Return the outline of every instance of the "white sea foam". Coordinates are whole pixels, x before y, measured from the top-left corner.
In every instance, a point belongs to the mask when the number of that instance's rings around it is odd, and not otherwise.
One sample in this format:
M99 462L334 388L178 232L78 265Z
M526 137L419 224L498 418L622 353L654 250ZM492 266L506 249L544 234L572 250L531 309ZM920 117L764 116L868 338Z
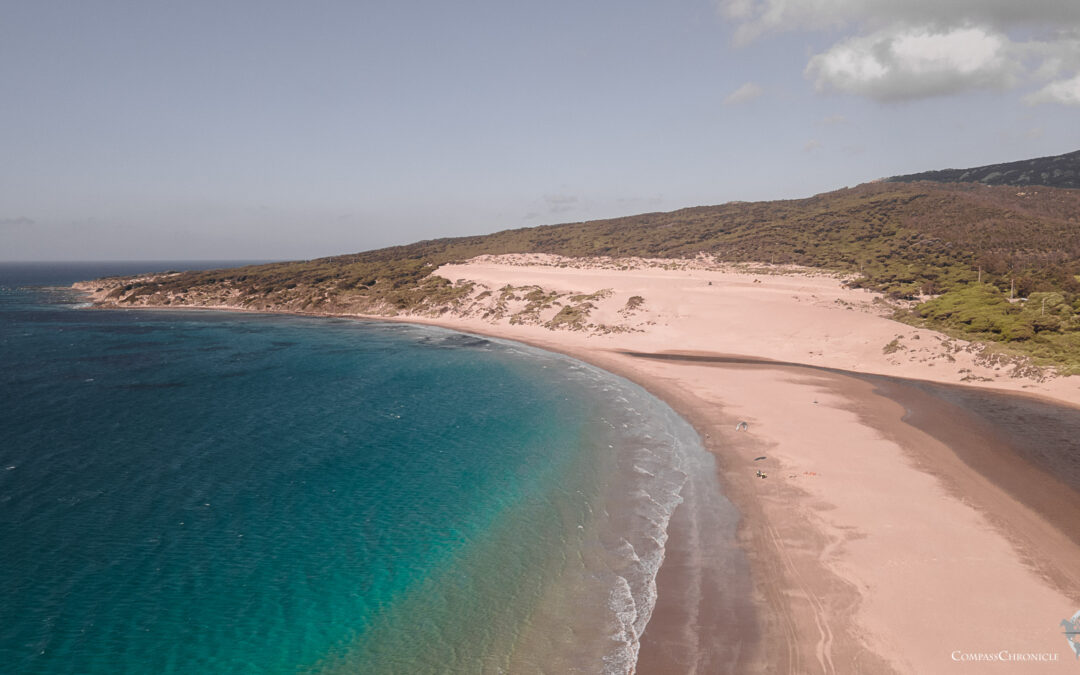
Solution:
M628 399L617 419L622 436L614 449L616 469L604 498L609 516L609 535L620 534L616 543L609 547L610 559L608 563L613 573L611 609L614 619L611 640L615 646L604 658L604 672L613 674L633 672L640 647L640 638L651 616L657 599L656 576L664 559L668 524L675 509L682 501L681 491L687 480L688 453L705 453L694 430L667 406L628 382L621 397Z
M692 472L712 472L711 457L706 453L695 430L663 402L631 382L576 360L498 340L491 340L530 360L562 360L566 367L558 369L571 381L592 391L596 407L591 413L594 426L590 448L600 473L596 492L588 494L587 521L570 523L568 536L581 543L574 562L563 574L549 606L558 613L565 625L551 624L585 640L598 626L606 627L606 638L590 645L557 645L559 666L544 664L545 670L563 665L586 672L596 669L598 657L605 673L631 673L636 665L642 635L655 607L657 596L656 576L664 560L670 518L683 499L683 491ZM533 636L536 644L543 644L543 637Z
M631 672L636 662L640 646L637 630L638 605L627 579L618 575L609 596L608 607L617 620L618 630L610 638L617 646L603 656L604 673L624 673Z

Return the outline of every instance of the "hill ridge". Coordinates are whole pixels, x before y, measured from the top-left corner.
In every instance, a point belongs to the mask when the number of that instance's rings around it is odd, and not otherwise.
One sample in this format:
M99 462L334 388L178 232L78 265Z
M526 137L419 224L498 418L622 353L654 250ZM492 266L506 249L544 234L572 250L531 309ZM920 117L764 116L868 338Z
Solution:
M1066 154L993 164L964 169L952 169L934 170L886 178L883 182L914 182L925 181L943 183L980 183L986 185L1009 185L1018 187L1041 186L1074 189L1080 188L1080 150Z

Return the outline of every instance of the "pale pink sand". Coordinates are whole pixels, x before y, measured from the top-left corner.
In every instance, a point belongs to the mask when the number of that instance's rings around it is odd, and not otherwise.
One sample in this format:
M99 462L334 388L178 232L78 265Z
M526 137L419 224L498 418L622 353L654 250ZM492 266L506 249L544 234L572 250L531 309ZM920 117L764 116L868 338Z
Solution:
M621 354L619 350L647 352L684 351L757 356L777 360L948 382L974 376L989 379L992 387L1032 393L1076 405L1080 396L1075 377L1040 382L1013 376L1014 365L980 361L976 351L932 331L914 329L881 317L870 293L842 288L836 278L700 269L557 267L558 259L534 256L530 261L497 259L440 268L439 274L453 280L469 280L495 293L459 315L415 320L521 340L572 354L633 378L671 402L695 423L719 458L724 489L745 514L741 537L751 557L762 608L763 637L737 671L850 673L857 672L1080 672L1057 624L1080 609L1080 547L961 462L933 438L899 422L903 408L871 393L871 385L840 376L769 367L731 367L654 361ZM594 329L569 331L509 322L516 305L502 319L482 318L488 300L506 285L582 294L611 289L590 316ZM960 654L1002 652L1054 655L1055 662L957 663ZM767 454L768 480L755 479L753 456ZM644 297L643 308L629 316L618 312L634 294ZM887 354L882 349L899 335L902 348ZM734 432L735 420L749 421L749 432ZM608 332L618 327L642 332Z
M599 301L589 320L595 324L641 331L600 334L592 332L557 336L561 344L645 351L698 351L755 356L768 359L945 382L968 382L984 377L995 388L1043 394L1080 405L1080 383L1074 378L1060 378L1041 383L1013 376L1015 367L986 358L973 346L932 331L913 328L884 318L890 311L873 292L844 288L836 277L762 265L734 267L691 262L683 269L663 269L645 261L637 262L638 269L618 270L621 260L602 265L545 255L484 257L465 265L444 265L437 273L451 280L466 279L481 283L479 291L535 285L558 292L588 294L611 288L611 296ZM555 338L553 332L540 327L479 320L486 302L462 309L472 326L490 328L501 325L512 328L515 335ZM630 296L644 297L644 306L629 316L620 312ZM895 339L897 350L885 355L882 350ZM546 264L520 264L521 258ZM551 308L541 318L553 316L558 308Z

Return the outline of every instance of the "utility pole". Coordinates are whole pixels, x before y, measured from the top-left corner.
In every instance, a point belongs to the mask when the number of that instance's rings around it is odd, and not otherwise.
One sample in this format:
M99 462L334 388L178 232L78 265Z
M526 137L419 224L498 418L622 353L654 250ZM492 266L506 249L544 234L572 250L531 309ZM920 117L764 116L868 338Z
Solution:
M978 283L981 284L982 271L982 267L980 267L978 273Z
M1015 279L1011 280L1010 299L1011 300L1014 298L1015 294Z

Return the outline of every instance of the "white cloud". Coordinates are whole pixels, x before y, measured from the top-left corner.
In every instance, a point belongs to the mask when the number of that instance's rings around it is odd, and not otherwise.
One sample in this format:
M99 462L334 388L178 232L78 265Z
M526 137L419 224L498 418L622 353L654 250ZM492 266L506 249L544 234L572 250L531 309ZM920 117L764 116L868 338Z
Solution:
M861 95L881 101L912 99L984 88L1008 88L1017 82L1021 70L1016 47L1006 36L986 29L970 27L937 33L927 28L885 30L839 42L823 53L812 57L806 69L806 75L814 80L819 91L833 90Z
M832 46L810 58L804 74L814 81L819 91L836 91L868 97L880 101L897 101L952 94L977 89L1009 89L1024 84L1051 83L1026 98L1030 103L1073 103L1074 80L1065 79L1080 70L1080 0L815 0L717 0L722 13L735 25L735 44L744 44L770 33L800 31L841 33Z
M1043 103L1054 103L1070 105L1080 105L1080 73L1071 79L1053 81L1037 91L1025 97L1025 102L1033 105Z
M653 208L658 207L663 204L665 200L662 194L658 193L652 196L646 197L635 196L637 197L620 197L614 201L621 207L646 208Z
M30 218L24 217L8 217L6 218L0 218L0 227L11 227L30 226L36 224L36 221Z
M806 143L803 147L803 151L809 153L819 149L823 147L823 143L816 139L812 139Z
M729 18L742 19L747 19L752 17L754 13L756 4L754 0L725 0L721 3L721 8Z
M736 37L737 42L746 42L769 32L831 29L855 26L873 29L898 24L952 27L970 23L998 27L1044 25L1061 27L1080 24L1080 3L1071 0L954 0L719 0L720 9L725 16L739 22Z
M846 116L840 114L828 116L822 119L820 123L826 126L833 126L846 124L848 120Z
M565 213L576 209L579 205L580 200L579 196L572 194L546 194L541 198L547 207L548 214L556 214Z
M747 103L760 97L764 92L763 88L755 83L751 82L747 82L728 95L723 101L724 105L738 105Z
M546 193L532 203L531 208L524 216L525 220L530 220L542 217L561 217L565 214L576 211L580 211L585 205L584 201L578 194L565 192L561 193Z

